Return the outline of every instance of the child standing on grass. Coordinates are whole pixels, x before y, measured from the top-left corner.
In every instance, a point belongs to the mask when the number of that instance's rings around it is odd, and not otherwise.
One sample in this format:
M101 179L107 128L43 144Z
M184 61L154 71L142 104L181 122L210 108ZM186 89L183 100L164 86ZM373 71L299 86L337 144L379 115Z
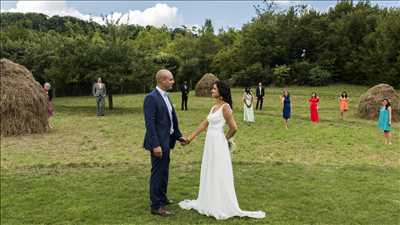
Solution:
M316 92L313 92L310 99L308 100L310 108L310 120L313 122L319 122L318 105L320 98L318 97Z
M349 107L349 99L347 94L344 90L339 98L340 110L341 115L341 119L344 119L344 113L348 111Z
M391 132L390 134L391 128L391 124L392 112L390 103L388 99L384 99L382 102L382 105L379 111L378 127L382 130L383 130L385 139L385 144L389 144L390 145L392 144L391 139Z

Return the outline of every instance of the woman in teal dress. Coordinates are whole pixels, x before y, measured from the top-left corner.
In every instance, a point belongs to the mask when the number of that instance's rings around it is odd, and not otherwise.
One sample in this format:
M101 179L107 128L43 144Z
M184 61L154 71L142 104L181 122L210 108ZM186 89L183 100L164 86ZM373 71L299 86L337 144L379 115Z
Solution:
M289 90L284 90L281 98L281 102L283 107L283 117L286 129L288 129L288 120L290 119L291 115L291 102L290 95L288 91Z
M388 99L384 99L382 102L382 105L379 111L378 127L382 130L383 130L385 139L385 144L392 144L391 139L391 132L390 134L391 128L391 120L392 114L391 107L390 103Z

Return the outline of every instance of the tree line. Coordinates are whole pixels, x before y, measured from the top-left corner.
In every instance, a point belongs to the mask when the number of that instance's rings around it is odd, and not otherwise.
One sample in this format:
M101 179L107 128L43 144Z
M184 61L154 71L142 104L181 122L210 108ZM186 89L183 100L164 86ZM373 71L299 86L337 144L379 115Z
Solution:
M50 81L57 90L57 95L82 95L89 94L93 83L97 77L102 77L107 83L113 93L131 93L146 92L154 86L153 77L156 71L162 67L173 71L178 84L187 81L193 85L206 73L212 73L236 86L254 86L258 81L275 85L326 85L332 83L345 83L369 85L384 82L400 88L400 8L379 8L366 1L361 1L354 5L351 1L344 1L325 12L320 12L301 5L291 7L284 11L277 11L267 5L256 7L255 17L240 29L231 28L215 32L212 21L207 19L202 27L179 27L175 28L131 25L119 24L119 21L106 21L106 25L100 25L91 21L85 21L72 17L47 16L35 13L1 13L1 58L7 58L27 67L39 82Z

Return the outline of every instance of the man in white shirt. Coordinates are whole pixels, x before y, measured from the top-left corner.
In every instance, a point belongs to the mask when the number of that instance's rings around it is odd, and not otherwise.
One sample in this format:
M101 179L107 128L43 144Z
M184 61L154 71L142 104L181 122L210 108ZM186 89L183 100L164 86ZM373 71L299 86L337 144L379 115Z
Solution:
M256 110L260 109L261 111L262 109L263 103L265 92L264 87L263 87L261 82L259 82L259 84L257 88L256 89L256 95L257 99Z
M144 98L144 109L145 125L146 129L143 147L150 152L152 168L151 167L150 188L150 201L151 213L157 215L164 217L173 214L164 207L172 202L167 196L167 190L169 174L170 150L173 149L177 140L183 144L187 144L187 140L182 135L179 129L177 117L167 91L171 89L174 83L173 74L169 71L164 69L157 72L156 77L157 83L157 87Z

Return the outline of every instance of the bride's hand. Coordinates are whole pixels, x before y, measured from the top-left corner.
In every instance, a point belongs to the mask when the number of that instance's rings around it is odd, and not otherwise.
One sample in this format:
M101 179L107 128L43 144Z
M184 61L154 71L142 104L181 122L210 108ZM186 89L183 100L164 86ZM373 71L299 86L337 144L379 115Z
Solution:
M190 137L185 137L186 141L186 145L190 144L191 142L191 141Z
M179 139L179 143L180 142L182 146L184 146L190 143L189 139L186 137L182 137Z
M191 143L191 142L193 139L193 137L189 136L187 137L185 137L186 143L186 145Z

